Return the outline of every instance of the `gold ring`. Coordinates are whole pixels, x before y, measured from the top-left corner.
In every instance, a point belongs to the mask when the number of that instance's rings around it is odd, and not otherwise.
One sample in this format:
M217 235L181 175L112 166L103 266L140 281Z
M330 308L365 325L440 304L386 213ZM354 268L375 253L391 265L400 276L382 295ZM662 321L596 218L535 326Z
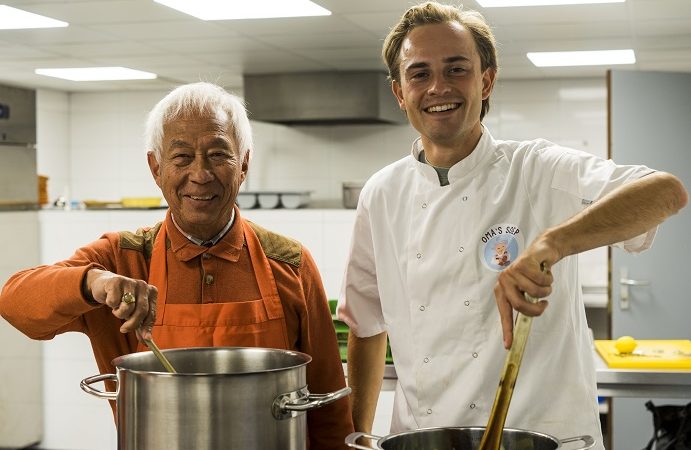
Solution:
M128 292L127 292L122 295L121 300L124 303L128 305L131 304L135 303L136 299L134 295L132 293Z

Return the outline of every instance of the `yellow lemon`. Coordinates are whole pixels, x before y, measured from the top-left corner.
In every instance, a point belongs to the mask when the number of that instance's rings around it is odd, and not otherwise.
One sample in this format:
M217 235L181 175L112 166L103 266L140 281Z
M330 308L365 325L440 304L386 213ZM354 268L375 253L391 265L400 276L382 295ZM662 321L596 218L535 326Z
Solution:
M623 354L632 353L635 349L637 345L636 341L633 337L629 336L622 336L616 340L614 345L618 352Z

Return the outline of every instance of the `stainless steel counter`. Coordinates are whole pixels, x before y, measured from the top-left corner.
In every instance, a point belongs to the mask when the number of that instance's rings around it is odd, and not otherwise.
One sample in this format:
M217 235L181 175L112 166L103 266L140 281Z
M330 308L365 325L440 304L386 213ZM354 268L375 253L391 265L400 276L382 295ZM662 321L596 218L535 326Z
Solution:
M596 371L598 395L602 397L640 397L663 398L691 398L691 370L654 370L632 369L610 369L595 351L594 356ZM394 365L386 364L382 390L387 391L394 391L397 377ZM348 365L343 364L344 372Z
M691 398L691 370L656 370L634 369L610 369L598 354L594 354L597 379L598 396L607 397L642 397L665 398Z

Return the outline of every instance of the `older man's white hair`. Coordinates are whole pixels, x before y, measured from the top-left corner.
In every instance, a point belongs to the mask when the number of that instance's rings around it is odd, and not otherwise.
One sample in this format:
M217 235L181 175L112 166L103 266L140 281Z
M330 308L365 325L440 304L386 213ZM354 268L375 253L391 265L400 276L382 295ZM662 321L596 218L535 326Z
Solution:
M163 129L164 125L182 117L210 113L220 120L228 121L231 126L234 140L240 151L241 160L249 150L251 156L253 146L251 128L244 103L240 98L228 92L220 86L206 82L198 82L179 86L173 90L155 105L148 115L145 130L145 142L147 150L153 151L157 161L161 159L163 141Z

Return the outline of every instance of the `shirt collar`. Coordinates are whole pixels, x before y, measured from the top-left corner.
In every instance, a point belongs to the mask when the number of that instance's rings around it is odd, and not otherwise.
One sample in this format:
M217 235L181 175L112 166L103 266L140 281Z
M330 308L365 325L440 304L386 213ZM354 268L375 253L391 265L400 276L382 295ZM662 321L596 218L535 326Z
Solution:
M492 149L494 146L494 140L489 131L482 123L482 133L481 137L473 151L465 158L449 168L448 177L450 183L456 180L471 174L477 169L484 166L493 153ZM420 153L423 149L421 138L418 137L413 143L411 153L417 164L418 169L422 171L425 177L438 184L438 177L436 172L431 165L419 161Z
M199 246L211 247L219 242L232 226L235 218L235 209L233 209L231 214L231 218L224 228L215 236L208 240L203 240L195 237L181 229L175 220L174 216L171 211L171 218L173 223L178 230L189 240L195 244Z
M210 247L198 245L194 242L175 225L172 219L172 213L169 212L166 217L166 222L168 233L168 247L174 254L176 258L181 261L189 261L199 256L203 253L207 253L231 262L236 262L239 258L242 252L245 241L242 218L236 206L229 222L230 227L215 245Z

